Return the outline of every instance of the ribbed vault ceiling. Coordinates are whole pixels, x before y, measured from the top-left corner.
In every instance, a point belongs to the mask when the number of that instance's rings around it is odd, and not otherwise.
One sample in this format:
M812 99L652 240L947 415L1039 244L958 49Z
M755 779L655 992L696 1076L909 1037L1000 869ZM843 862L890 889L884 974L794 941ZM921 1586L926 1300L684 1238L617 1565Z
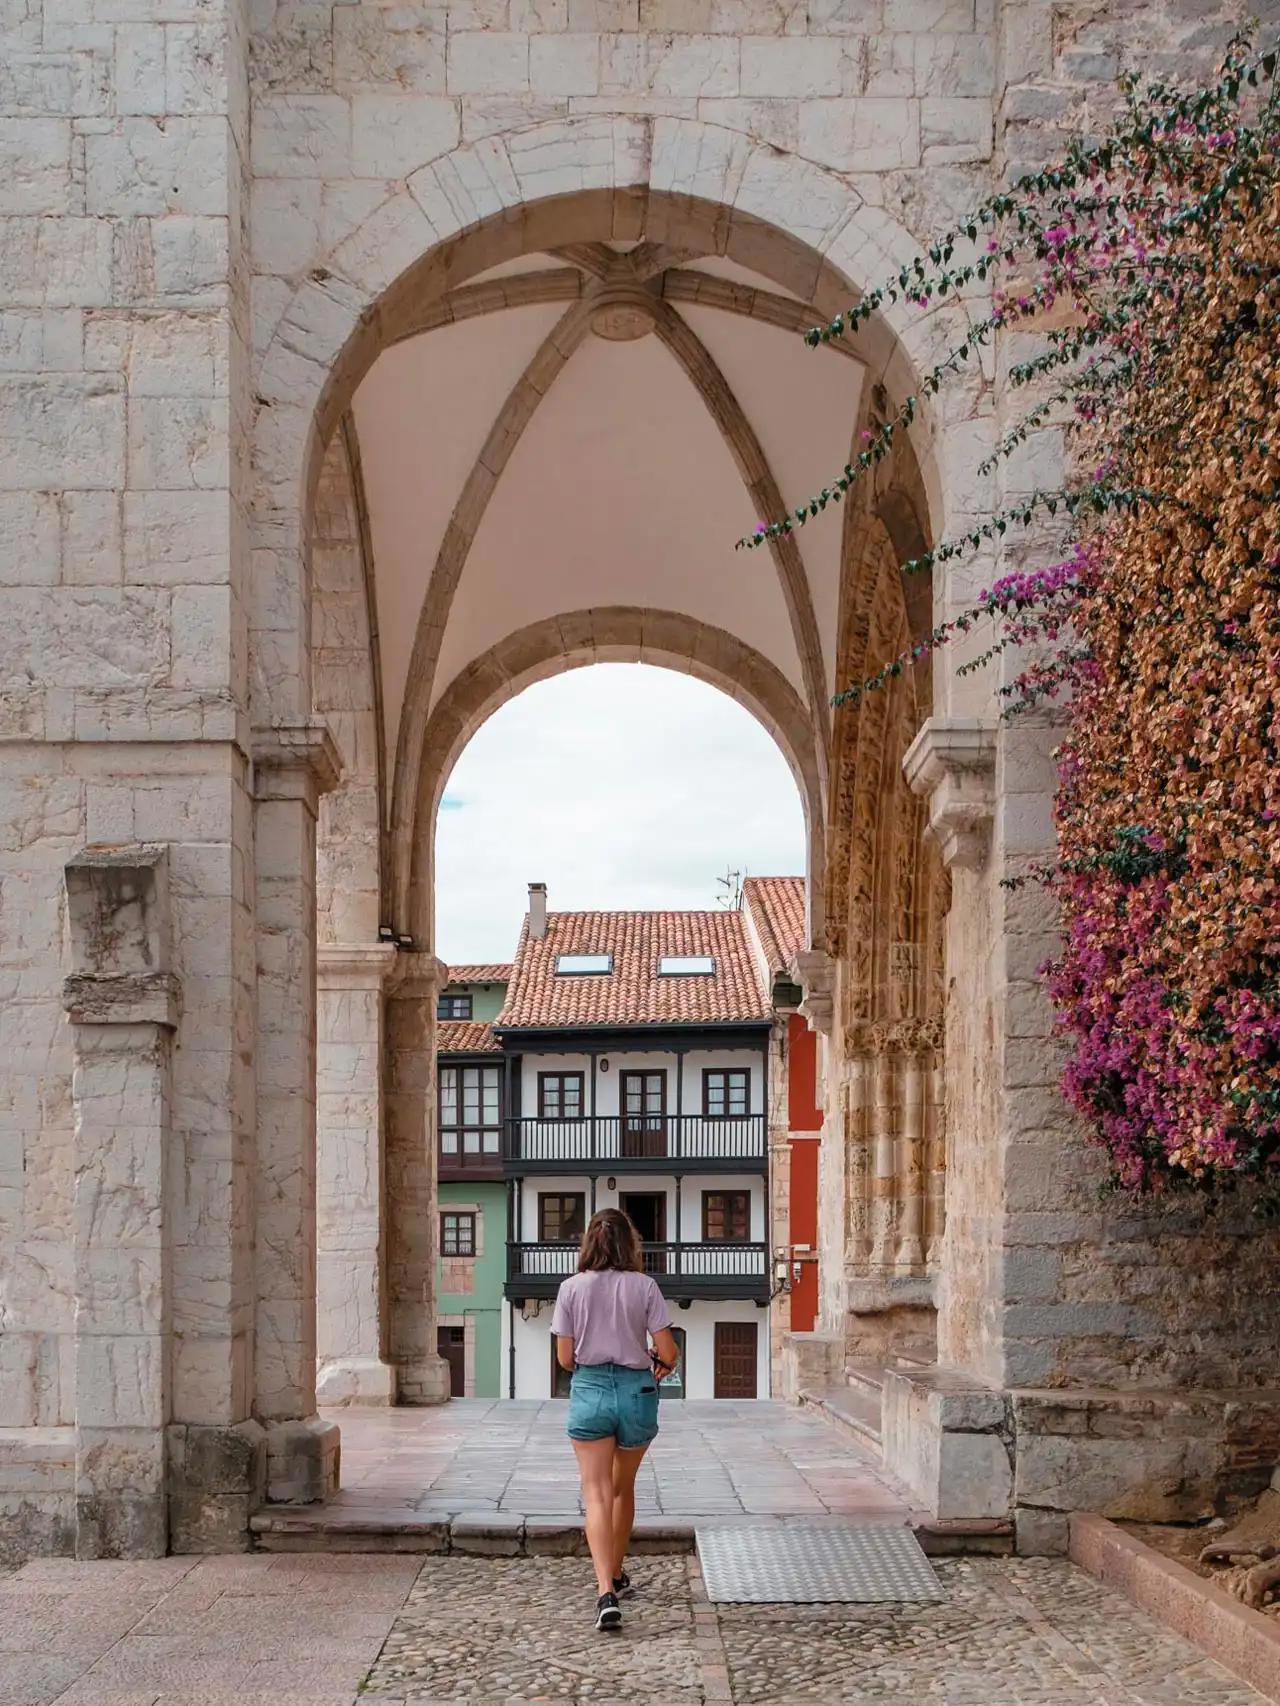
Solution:
M430 308L417 332L380 355L353 400L369 518L388 748L391 754L467 666L515 630L567 611L615 605L662 609L729 632L773 663L822 718L833 683L841 519L834 511L776 551L735 552L734 540L780 498L794 501L847 454L858 416L863 367L845 350L806 351L797 333L816 312L731 262L640 246L583 245L502 265ZM407 693L414 717L399 731Z

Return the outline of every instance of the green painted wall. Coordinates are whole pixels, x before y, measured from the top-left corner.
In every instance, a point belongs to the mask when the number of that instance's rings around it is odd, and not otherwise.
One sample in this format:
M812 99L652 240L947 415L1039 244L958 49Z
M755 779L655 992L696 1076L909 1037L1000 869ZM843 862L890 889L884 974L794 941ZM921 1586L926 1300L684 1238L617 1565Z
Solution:
M474 1290L469 1293L446 1292L441 1283L441 1262L437 1262L437 1309L440 1316L473 1316L475 1320L475 1397L500 1397L500 1355L502 1294L506 1268L507 1190L502 1182L441 1183L437 1186L441 1211L460 1205L476 1205L483 1222L478 1227L478 1245L482 1252L474 1261Z
M449 983L441 993L458 993L469 992L472 997L472 1017L475 1022L489 1023L496 1019L505 1001L506 985L499 983Z

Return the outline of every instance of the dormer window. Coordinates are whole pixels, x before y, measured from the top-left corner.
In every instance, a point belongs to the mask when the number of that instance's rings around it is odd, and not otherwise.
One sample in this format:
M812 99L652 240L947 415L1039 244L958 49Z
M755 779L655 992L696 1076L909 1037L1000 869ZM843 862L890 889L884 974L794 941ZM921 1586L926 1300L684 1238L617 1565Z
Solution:
M658 959L658 975L663 976L688 976L715 975L715 962L711 955L664 955Z
M596 954L582 954L564 953L557 956L555 964L556 975L570 976L611 975L613 968L613 955L608 953Z

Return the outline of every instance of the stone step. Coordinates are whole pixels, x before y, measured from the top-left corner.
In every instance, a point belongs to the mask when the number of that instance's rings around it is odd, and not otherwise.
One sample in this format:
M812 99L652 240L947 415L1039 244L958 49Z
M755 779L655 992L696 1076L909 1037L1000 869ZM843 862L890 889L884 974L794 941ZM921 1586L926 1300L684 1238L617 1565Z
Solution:
M801 1392L800 1403L817 1411L836 1427L849 1434L878 1456L880 1449L881 1404L878 1387L847 1385L843 1387L831 1387L815 1392Z
M930 1556L979 1555L1009 1556L1014 1552L1014 1527L1012 1522L995 1519L941 1519L925 1517L912 1522L913 1529L923 1551Z
M525 1516L486 1512L451 1516L416 1513L409 1508L344 1505L339 1501L326 1505L270 1507L249 1519L256 1549L271 1552L335 1552L439 1554L450 1553L490 1556L578 1555L586 1553L581 1517L577 1514ZM637 1518L632 1549L641 1553L685 1553L693 1551L694 1524L669 1518Z
M269 1508L250 1519L257 1549L274 1553L386 1553L521 1557L586 1555L585 1539L578 1515L524 1516L483 1513L453 1517L419 1516L407 1511L357 1510L338 1505ZM962 1553L1009 1554L1013 1547L1012 1523L938 1520L917 1512L907 1518L925 1553L935 1556ZM637 1518L631 1550L638 1554L684 1554L694 1552L696 1523L664 1517ZM789 1521L811 1522L813 1518L701 1518L714 1526L729 1520L749 1527ZM850 1513L848 1521L869 1520Z
M883 1385L885 1370L884 1365L876 1363L851 1363L846 1366L845 1375L846 1383L850 1390L876 1405L878 1411ZM877 1420L877 1433L880 1425Z

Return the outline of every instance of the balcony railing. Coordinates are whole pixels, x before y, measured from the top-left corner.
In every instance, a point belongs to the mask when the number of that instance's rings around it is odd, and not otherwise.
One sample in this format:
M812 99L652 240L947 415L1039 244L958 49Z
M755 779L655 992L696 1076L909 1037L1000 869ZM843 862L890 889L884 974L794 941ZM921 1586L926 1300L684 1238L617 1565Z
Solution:
M504 1158L509 1171L647 1171L651 1172L751 1170L764 1167L767 1157L765 1121L762 1114L715 1117L696 1114L674 1116L646 1115L569 1119L524 1118L507 1120L504 1138Z
M644 1269L656 1279L665 1295L677 1298L742 1298L766 1301L769 1294L767 1245L737 1240L688 1243L664 1242L643 1245ZM553 1296L563 1280L577 1270L579 1242L508 1243L506 1296L519 1299Z

